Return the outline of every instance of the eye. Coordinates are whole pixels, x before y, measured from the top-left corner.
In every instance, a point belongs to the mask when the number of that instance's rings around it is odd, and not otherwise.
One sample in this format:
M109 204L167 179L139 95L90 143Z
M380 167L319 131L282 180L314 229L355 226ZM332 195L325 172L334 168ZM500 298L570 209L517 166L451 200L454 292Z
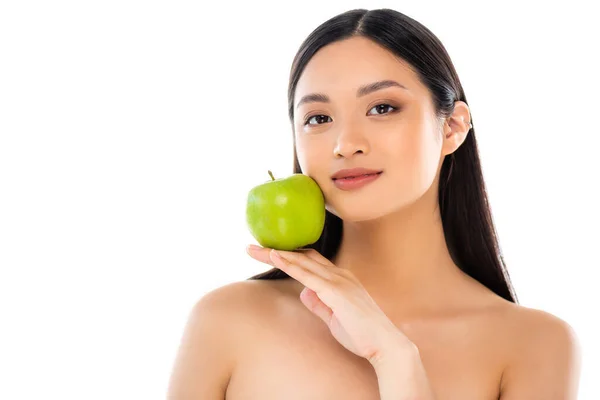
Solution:
M370 109L377 109L376 114L369 113L368 115L385 115L389 114L398 110L398 108L386 103L381 103ZM315 124L308 123L314 118L318 121L325 123L327 118L332 119L325 115L314 115L309 117L304 121L304 125L318 125L322 124L318 122ZM389 110L388 113L384 111Z
M305 120L304 125L316 125L314 124L309 124L309 121L313 119L314 118L319 121L323 121L323 119L318 117L324 117L329 118L328 116L322 115L314 115L309 117ZM316 124L319 125L319 123Z
M397 108L388 104L384 103L380 104L379 104L373 107L371 110L376 109L378 111L376 115L383 115L388 114L392 112L397 110ZM394 110L386 113L379 113L379 111L384 111L388 108ZM374 114L369 114L372 115Z

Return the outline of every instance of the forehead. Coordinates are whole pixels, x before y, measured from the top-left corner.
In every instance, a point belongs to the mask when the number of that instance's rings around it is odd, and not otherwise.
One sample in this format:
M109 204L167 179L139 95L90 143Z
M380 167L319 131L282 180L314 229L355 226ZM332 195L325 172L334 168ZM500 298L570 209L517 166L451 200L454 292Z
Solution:
M382 46L368 39L360 37L354 37L345 40L332 43L320 49L307 64L297 84L294 100L294 107L302 96L314 92L325 93L335 96L336 93L353 95L360 86L377 81L389 79L397 81L409 89L409 93L415 96L420 96L424 89L417 76L407 63Z

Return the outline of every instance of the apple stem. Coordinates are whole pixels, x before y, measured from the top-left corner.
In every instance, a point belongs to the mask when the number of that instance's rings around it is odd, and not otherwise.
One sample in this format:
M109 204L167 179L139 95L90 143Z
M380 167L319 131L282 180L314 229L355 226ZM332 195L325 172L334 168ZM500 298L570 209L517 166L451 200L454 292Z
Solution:
M271 171L269 170L268 169L268 174L269 174L273 182L275 179Z

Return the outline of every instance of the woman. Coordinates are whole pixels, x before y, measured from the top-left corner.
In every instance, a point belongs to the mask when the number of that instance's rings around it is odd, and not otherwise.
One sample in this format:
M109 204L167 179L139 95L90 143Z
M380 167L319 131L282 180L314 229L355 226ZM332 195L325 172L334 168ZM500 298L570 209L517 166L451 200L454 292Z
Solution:
M579 371L579 349L576 337L568 323L548 313L519 306L501 255L488 203L468 104L456 72L442 44L426 27L395 10L350 10L323 23L305 40L294 60L289 83L289 115L294 135L294 171L311 176L320 186L327 202L326 229L315 244L292 252L250 247L247 253L274 268L247 281L233 283L210 292L195 305L186 328L169 387L170 399L478 399L526 400L576 399Z

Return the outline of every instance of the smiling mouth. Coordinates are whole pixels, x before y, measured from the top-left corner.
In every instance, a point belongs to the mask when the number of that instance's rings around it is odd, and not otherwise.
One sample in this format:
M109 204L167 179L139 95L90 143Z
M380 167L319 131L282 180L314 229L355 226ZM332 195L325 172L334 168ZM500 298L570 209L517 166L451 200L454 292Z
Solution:
M359 189L378 179L383 171L380 172L351 177L333 179L333 184L339 189L345 191L351 191Z
M341 181L345 181L343 180L349 181L358 179L371 176L379 175L383 172L381 171L379 172L370 174L366 174L354 176L347 177L341 178L333 178L334 181L340 180Z

